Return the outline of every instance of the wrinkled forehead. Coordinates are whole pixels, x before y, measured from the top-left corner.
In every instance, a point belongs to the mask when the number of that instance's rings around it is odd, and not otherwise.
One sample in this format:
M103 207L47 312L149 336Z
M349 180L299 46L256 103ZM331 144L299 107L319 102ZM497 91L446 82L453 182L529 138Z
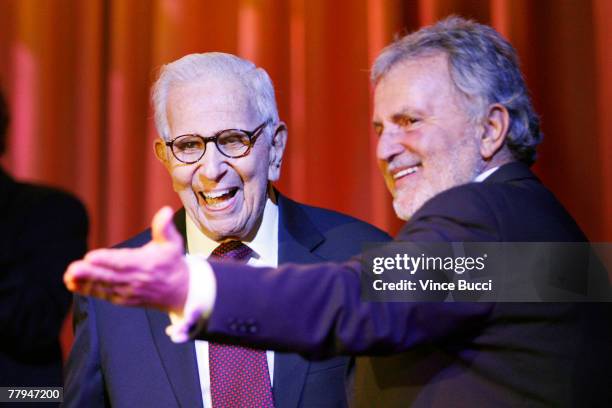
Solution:
M417 57L400 60L390 67L378 80L374 89L374 114L384 115L386 110L390 109L394 115L398 109L418 108L423 109L453 96L457 92L451 77L446 55L441 53L415 56Z
M381 85L394 86L409 82L432 81L442 81L446 83L452 83L451 75L448 56L444 53L430 51L430 52L399 59L391 65L388 68L376 81L374 89L378 89Z
M172 83L169 88L166 109L170 127L193 126L193 122L197 121L203 125L207 123L210 127L209 131L213 131L230 128L250 128L259 118L254 103L253 95L240 79L231 78L205 78L189 81Z

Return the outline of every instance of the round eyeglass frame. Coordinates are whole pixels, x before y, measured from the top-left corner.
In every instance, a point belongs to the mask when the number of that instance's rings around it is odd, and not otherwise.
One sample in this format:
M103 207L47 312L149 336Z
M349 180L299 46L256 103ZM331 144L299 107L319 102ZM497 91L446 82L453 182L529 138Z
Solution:
M165 142L165 145L170 148L174 157L179 161L185 164L193 164L202 159L206 151L206 147L209 142L213 142L218 151L224 156L228 158L239 158L247 156L256 142L263 129L273 121L268 119L265 121L252 131L232 128L233 129L224 129L217 132L214 135L207 137L202 136L198 134L186 134L180 135L169 141ZM222 151L218 144L218 139L223 133L232 131L241 132L247 135L249 139L248 149L242 154L233 156L229 155ZM188 161L181 160L174 151L174 144L177 140L187 136L196 137L202 140L204 147L201 154L196 160Z

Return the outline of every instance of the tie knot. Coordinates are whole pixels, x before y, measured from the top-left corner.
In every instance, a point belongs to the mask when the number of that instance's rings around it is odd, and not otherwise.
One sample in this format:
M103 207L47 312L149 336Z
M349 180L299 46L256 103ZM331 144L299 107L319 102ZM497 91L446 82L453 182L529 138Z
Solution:
M241 242L242 241L233 240L231 241L227 241L222 243L211 253L211 257L220 260L231 260L240 261L248 259L252 255L253 251L246 245Z

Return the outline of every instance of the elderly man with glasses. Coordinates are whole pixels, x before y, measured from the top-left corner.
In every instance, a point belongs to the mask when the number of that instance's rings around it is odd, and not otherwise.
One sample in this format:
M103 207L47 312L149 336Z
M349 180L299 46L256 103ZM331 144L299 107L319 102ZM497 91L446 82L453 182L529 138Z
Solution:
M152 93L157 129L161 137L155 140L155 154L168 171L184 208L174 215L174 222L183 239L187 252L221 260L232 260L258 266L276 266L285 262L302 263L344 260L357 253L362 242L387 240L388 236L370 225L341 214L296 203L278 193L270 184L279 178L283 154L287 139L287 126L279 119L272 84L266 72L247 61L228 54L209 53L189 55L163 67ZM185 318L179 314L124 307L86 297L77 297L75 315L75 342L69 361L64 397L66 406L233 407L327 407L346 406L344 379L349 369L346 356L311 363L294 354L256 350L201 341L174 344L164 332L171 322ZM117 299L142 287L133 280L122 287L92 287L92 293ZM124 243L123 247L139 247L153 238L149 230ZM240 330L251 330L249 319L232 323ZM191 281L192 290L209 290L207 286ZM159 295L170 299L178 294L166 292ZM159 287L163 287L167 277L159 276Z

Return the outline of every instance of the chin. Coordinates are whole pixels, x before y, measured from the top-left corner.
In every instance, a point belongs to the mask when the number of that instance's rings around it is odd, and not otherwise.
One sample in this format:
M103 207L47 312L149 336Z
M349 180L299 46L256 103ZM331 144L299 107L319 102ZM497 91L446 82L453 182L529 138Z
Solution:
M234 227L219 227L215 228L213 227L209 229L209 230L213 238L218 241L228 238L234 238L241 239L244 234L242 228Z
M410 205L403 205L403 203L398 199L394 199L393 204L394 210L398 218L404 221L409 221L409 220L414 213L414 212Z
M393 204L394 210L398 218L404 221L409 221L413 216L433 195L422 191L417 191L415 192L404 192L395 197Z

